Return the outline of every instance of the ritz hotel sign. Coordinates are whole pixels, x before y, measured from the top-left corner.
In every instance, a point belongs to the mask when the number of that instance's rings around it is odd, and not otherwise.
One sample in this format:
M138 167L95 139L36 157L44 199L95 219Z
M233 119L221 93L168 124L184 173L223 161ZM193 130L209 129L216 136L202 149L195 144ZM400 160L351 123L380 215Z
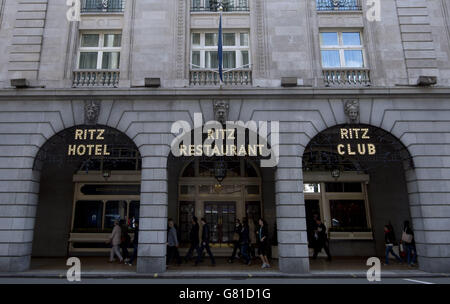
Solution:
M100 144L82 143L88 141L95 141L100 142L105 141L105 129L75 129L74 140L80 142L76 144L72 144L68 146L68 156L109 156L108 145L106 144Z

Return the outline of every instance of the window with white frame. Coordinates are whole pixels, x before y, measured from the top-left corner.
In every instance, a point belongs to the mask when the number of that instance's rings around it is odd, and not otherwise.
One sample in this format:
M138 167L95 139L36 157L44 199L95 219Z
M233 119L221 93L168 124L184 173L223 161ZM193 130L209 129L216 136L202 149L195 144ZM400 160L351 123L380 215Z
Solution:
M363 68L366 66L365 62L364 49L361 31L321 31L320 34L321 59L323 68Z
M217 51L218 41L218 32L193 32L191 36L191 69L218 69L218 55ZM249 35L249 31L244 31L228 32L224 31L223 36L223 69L229 69L240 68L245 69L250 68Z
M86 32L80 34L80 44L78 56L78 69L86 69L109 70L120 69L120 61L121 41L122 37L121 33L114 32L112 33Z

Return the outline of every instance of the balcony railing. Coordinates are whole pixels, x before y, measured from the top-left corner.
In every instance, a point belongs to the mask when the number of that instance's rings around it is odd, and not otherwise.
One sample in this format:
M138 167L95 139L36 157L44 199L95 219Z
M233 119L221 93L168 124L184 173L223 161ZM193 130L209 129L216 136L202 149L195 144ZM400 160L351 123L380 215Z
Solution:
M217 72L209 70L190 70L190 86L215 86L220 84L220 80L219 75ZM238 70L234 70L223 73L223 84L229 86L252 86L252 71L249 69L240 69Z
M218 12L218 0L191 0L191 12ZM223 12L249 12L249 0L223 0Z
M125 1L126 0L82 0L81 8L81 12L84 13L119 13L124 11Z
M341 68L339 69L323 69L323 75L325 86L368 86L371 84L370 73L370 69L360 68Z
M317 4L317 10L320 11L358 11L362 10L361 1L362 0L316 0Z
M120 71L116 70L77 70L73 72L73 82L72 86L75 87L117 87L119 83L120 75Z

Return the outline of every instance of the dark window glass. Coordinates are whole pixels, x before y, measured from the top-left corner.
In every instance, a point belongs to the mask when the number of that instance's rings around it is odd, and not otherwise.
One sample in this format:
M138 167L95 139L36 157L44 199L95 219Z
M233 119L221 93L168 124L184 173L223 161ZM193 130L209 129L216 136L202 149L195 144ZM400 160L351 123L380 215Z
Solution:
M362 192L362 187L361 183L342 183L334 182L330 182L325 184L326 192Z
M256 225L258 221L261 216L261 203L258 201L249 201L251 202L246 202L246 217L247 217L249 221L253 221L255 224Z
M204 209L205 217L210 226L211 232L211 243L226 243L231 242L233 237L236 213L236 204L233 202L205 202Z
M258 175L254 167L248 162L246 162L246 176L249 177L258 177Z
M195 214L195 202L191 201L180 201L179 222L180 230L179 228L180 238L180 242L184 243L188 243L190 241L189 238L189 233L191 229L192 225L192 218Z
M327 183L325 184L326 192L343 192L343 183L337 183L331 182L333 183Z
M74 229L87 229L95 231L101 230L102 224L103 203L100 201L77 201L75 208Z
M129 219L133 219L134 216L135 220L139 220L140 210L140 201L131 201L129 207Z
M88 184L90 185L85 185L81 188L81 192L85 195L140 195L140 185L110 185L92 184Z
M190 163L185 169L182 176L185 177L195 177L195 163L194 161Z
M336 231L365 231L368 229L367 224L365 204L364 200L330 200L330 206L332 229Z
M255 195L259 194L260 190L259 192L259 186L255 185L248 185L250 186L246 186L246 188L247 194L254 195Z
M114 225L114 221L126 220L127 205L125 201L109 201L106 203L105 214L105 228L112 228Z

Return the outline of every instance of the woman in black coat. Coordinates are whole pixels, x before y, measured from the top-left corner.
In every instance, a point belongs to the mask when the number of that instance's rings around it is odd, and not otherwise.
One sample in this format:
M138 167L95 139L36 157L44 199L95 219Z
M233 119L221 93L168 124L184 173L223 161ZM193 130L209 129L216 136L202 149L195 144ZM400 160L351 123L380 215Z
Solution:
M259 226L257 230L258 252L258 254L260 257L263 263L261 268L269 268L271 267L268 260L267 256L269 248L267 223L266 223L264 219L260 218L258 222Z

